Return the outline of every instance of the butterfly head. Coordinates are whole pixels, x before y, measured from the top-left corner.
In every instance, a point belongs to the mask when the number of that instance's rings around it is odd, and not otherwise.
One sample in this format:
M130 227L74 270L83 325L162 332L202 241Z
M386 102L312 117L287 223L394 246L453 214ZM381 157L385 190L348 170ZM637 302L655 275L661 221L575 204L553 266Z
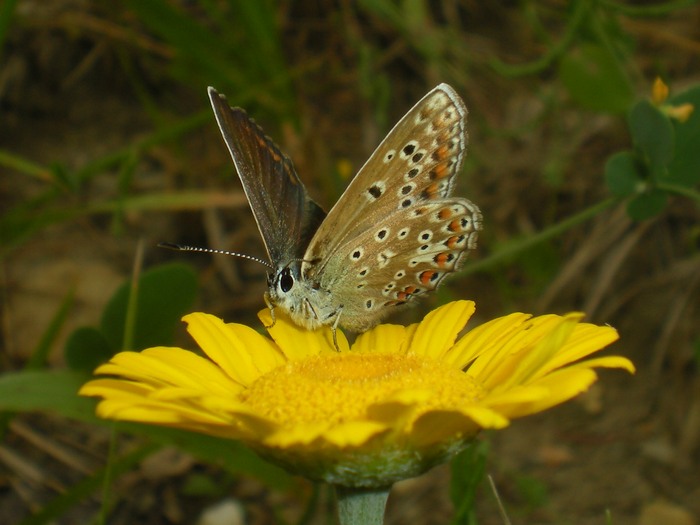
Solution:
M266 295L266 301L272 309L279 309L283 311L298 325L311 330L316 329L324 325L332 324L342 307L335 302L329 291L322 288L317 280L306 277L302 274L302 260L295 260L286 264L278 266L276 270L268 274L268 291Z

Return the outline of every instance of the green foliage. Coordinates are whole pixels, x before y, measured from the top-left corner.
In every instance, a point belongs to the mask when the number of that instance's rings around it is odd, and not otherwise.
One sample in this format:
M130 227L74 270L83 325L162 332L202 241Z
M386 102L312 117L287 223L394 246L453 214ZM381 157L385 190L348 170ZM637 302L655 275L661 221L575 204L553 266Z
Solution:
M585 44L563 57L559 65L559 74L564 86L568 91L573 100L585 108L594 111L617 113L625 111L633 99L633 92L630 80L621 63L610 50L600 45L592 44Z
M658 106L646 100L639 101L629 110L628 124L634 150L617 153L610 157L605 166L605 179L611 193L620 198L628 198L627 211L634 220L648 219L660 213L666 205L671 195L676 194L686 196L700 202L700 196L695 189L700 179L700 86L696 86ZM696 109L685 122L673 117L674 110L683 104L692 104Z
M89 377L86 373L75 371L59 371L33 370L29 371L2 374L0 378L0 410L19 412L41 411L59 414L70 418L93 422L99 421L94 414L95 404L93 400L76 395L79 388Z
M675 150L674 155L668 166L668 182L687 188L691 188L700 184L700 86L694 86L686 91L670 98L669 103L676 106L684 104L692 104L694 108L692 115L686 122L673 121L673 125L675 141Z
M624 151L613 155L606 161L605 170L606 182L610 191L614 196L622 198L632 194L636 191L639 182L638 177L637 157L632 152Z
M475 441L452 460L451 465L450 497L454 508L454 515L451 522L454 525L476 525L476 518L474 512L474 505L480 487L485 477L486 462L489 448L487 441Z
M115 354L115 350L99 329L92 327L80 327L71 333L66 342L64 350L64 354L67 365L74 370L83 370L87 371L92 370L102 363L106 362Z
M197 279L193 270L188 266L176 262L149 269L140 276L138 286L134 288L130 282L124 283L115 293L108 303L103 313L99 328L91 327L80 328L73 332L66 343L65 351L66 361L72 369L92 370L98 364L107 360L117 352L125 349L140 350L153 346L172 345L174 331L180 323L180 319L194 303L197 289ZM130 298L130 293L136 293L134 323L130 330L131 334L127 335ZM127 338L131 341L128 345L124 345Z
M657 180L665 177L667 173L667 167L674 155L674 131L669 118L664 115L659 109L646 100L642 100L633 106L630 112L628 120L635 150L642 164L647 169L649 177Z

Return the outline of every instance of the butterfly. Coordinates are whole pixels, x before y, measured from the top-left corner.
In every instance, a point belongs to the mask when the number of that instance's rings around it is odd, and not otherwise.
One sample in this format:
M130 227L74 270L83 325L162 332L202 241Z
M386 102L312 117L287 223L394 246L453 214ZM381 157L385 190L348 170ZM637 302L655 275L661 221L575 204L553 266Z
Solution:
M298 325L312 330L327 325L359 332L367 330L396 309L437 288L445 276L459 269L468 250L475 248L482 217L478 207L465 198L452 196L457 176L461 170L467 147L466 106L451 86L441 83L428 93L397 123L359 171L337 202L327 214L312 200L295 170L292 162L242 108L230 107L225 97L210 87L208 93L218 125L244 189L270 260L265 301L271 311L273 322L275 309L281 309Z

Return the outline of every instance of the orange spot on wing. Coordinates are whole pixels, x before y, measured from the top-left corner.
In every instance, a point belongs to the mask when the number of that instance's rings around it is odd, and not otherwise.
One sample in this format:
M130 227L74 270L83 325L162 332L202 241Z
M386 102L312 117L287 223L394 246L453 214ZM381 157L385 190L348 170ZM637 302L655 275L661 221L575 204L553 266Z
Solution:
M419 275L419 279L421 283L425 285L429 285L432 279L436 272L430 271L431 270L426 270Z
M436 165L431 171L431 176L434 180L438 180L443 178L449 174L446 164L442 163L443 164Z
M443 252L435 256L434 260L436 264L440 267L444 267L449 260L449 254L445 252Z
M443 144L435 151L436 155L438 158L438 160L441 160L445 158L448 154L448 150L447 146Z
M423 191L422 195L426 198L430 199L434 198L437 194L439 190L439 185L436 183L434 183L430 185Z
M448 219L452 216L452 212L450 208L442 208L438 213L438 217L440 220L444 220Z
M445 244L448 248L453 249L457 246L456 245L460 243L462 239L462 236L453 236L449 238L448 238Z

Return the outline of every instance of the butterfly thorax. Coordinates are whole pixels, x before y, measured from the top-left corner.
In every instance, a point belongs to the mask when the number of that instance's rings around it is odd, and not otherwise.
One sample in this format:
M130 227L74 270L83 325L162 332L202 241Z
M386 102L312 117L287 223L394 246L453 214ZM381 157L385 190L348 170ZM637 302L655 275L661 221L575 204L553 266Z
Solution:
M268 274L268 291L265 298L271 310L279 309L286 313L294 323L307 329L314 330L322 326L335 324L342 309L342 305L338 304L328 290L320 286L317 280L307 278L301 274L300 262L295 261L279 267L276 271Z

